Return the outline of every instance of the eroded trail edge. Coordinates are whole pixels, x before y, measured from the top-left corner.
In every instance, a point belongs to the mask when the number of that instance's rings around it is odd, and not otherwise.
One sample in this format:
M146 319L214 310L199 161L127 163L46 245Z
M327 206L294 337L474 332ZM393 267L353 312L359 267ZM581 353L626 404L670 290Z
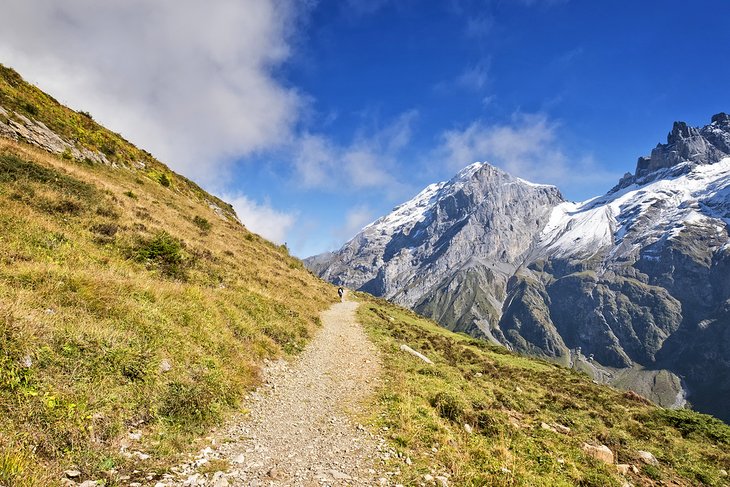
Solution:
M265 374L266 384L250 395L249 414L224 429L217 449L206 449L197 460L177 468L177 483L167 485L261 486L276 485L377 485L380 459L389 456L384 441L370 433L355 420L366 402L372 398L381 367L377 351L355 319L358 302L346 301L334 305L321 315L323 326L299 358L290 365L283 361L270 363ZM209 472L216 462L229 463L227 471Z

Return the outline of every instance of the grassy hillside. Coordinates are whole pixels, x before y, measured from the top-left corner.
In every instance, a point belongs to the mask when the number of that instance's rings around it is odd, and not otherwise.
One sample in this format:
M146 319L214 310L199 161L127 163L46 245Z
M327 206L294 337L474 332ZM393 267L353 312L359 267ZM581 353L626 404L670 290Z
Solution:
M656 407L636 394L594 384L587 376L547 362L516 355L478 340L450 332L411 312L361 294L360 319L384 355L385 377L375 409L375 417L384 434L395 444L402 456L394 461L391 470L400 469L398 481L406 485L435 485L423 479L425 475L447 477L450 485L531 486L541 485L622 486L628 481L633 485L730 485L727 474L730 469L730 427L712 417L687 410L672 411ZM608 465L587 455L581 448L584 443L608 446L616 456L616 463L635 465L638 471L620 474L616 465ZM429 365L398 348L404 343L429 357L435 365ZM648 451L656 457L658 465L650 465L640 460L638 451Z
M42 122L75 147L106 155L109 165L75 157L70 150L54 155L22 142L0 138L0 486L51 485L72 465L86 478L109 479L107 485L141 465L148 472L173 461L176 453L192 447L190 442L236 407L245 391L256 383L258 366L265 359L299 351L318 325L318 314L336 294L331 287L312 276L288 251L249 232L236 220L231 208L114 134L96 124L89 116L71 111L26 83L13 71L0 66L0 106L6 111L0 122L22 121L20 116ZM136 457L137 450L152 457L143 461Z

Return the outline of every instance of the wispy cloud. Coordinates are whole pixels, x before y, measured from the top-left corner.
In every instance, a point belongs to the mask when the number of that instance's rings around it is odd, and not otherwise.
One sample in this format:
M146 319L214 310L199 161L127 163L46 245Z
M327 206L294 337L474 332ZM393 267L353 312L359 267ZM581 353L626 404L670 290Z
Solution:
M338 231L337 237L342 240L349 239L362 229L366 225L372 222L375 218L375 212L367 206L363 205L359 205L349 209L345 217L345 224Z
M567 154L559 139L560 124L549 119L547 115L539 113L533 114L516 113L508 124L489 124L479 121L474 122L465 128L445 132L442 136L442 142L437 152L443 159L449 170L453 172L475 161L489 162L502 168L508 172L534 182L556 184L562 189L572 190L587 184L609 184L617 179L617 174L602 168L590 155L571 156Z
M433 87L434 92L441 94L450 94L455 90L471 92L478 94L483 94L490 83L491 58L485 58L475 63L467 65L462 71L448 79L437 82Z
M387 193L397 191L403 186L396 176L398 153L410 143L412 132L412 125L418 114L414 110L402 114L385 127L373 132L358 134L350 144L345 145L337 144L328 137L317 134L305 134L298 139L291 148L296 181L302 187L344 192L360 190L375 190Z
M239 218L249 230L279 244L285 243L287 236L297 220L297 215L294 213L288 213L275 209L266 203L258 203L241 194L224 194L223 198L233 206Z
M456 82L457 85L464 88L476 91L482 90L486 85L489 80L489 72L491 61L488 59L468 67L457 77Z
M9 0L3 4L3 27L0 31L0 59L69 105L89 111L101 122L149 150L176 169L204 183L221 175L225 170L227 161L278 145L287 140L300 113L303 98L297 91L281 83L273 73L291 54L291 36L310 3L281 0L199 2L195 0L163 0L152 2L145 0L32 0Z
M496 24L494 17L485 14L481 14L477 16L470 16L467 20L465 33L469 37L479 39L485 37L491 33Z

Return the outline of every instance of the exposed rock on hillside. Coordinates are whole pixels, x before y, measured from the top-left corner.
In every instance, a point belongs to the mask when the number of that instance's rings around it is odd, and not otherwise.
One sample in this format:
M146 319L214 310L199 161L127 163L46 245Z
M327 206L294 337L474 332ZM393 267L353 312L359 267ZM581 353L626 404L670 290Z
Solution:
M512 348L584 369L599 379L646 392L664 405L675 406L685 402L681 376L696 408L730 419L730 358L730 239L730 116L720 112L706 127L694 128L677 121L664 144L659 144L648 157L639 158L634 175L628 174L607 194L581 203L565 202L556 188L528 183L481 162L468 167L450 181L429 186L418 196L367 227L331 257L319 259L315 270L331 281L382 296L434 318L445 327L490 339ZM669 379L656 380L661 369Z
M390 214L367 226L340 250L331 256L325 267L322 256L309 258L308 265L326 279L374 294L411 307L437 318L449 328L484 336L491 336L493 326L497 323L508 280L522 263L535 237L547 223L551 209L563 200L556 187L529 183L485 163L476 163L462 170L451 181L430 185L410 201L398 207Z

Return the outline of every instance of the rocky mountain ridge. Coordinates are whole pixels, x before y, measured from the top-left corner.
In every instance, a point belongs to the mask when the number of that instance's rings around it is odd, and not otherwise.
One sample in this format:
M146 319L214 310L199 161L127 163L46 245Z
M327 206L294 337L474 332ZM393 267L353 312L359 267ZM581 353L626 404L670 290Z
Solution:
M432 185L390 214L369 225L330 258L319 258L318 272L328 280L388 298L435 319L445 327L494 341L512 349L549 358L585 370L597 379L632 388L666 406L682 405L686 394L698 409L729 419L730 409L722 405L730 398L730 362L725 358L730 347L730 242L727 237L730 220L730 116L721 112L705 127L695 128L676 121L664 144L638 160L635 173L627 175L605 195L580 203L564 201L557 188L524 182L482 162L469 166L449 182Z

